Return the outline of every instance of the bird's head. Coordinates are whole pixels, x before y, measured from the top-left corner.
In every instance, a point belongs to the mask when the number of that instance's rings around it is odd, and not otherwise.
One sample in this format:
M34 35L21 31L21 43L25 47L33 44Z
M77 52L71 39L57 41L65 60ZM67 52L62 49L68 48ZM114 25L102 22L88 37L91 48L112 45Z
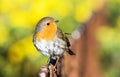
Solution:
M42 39L49 40L53 40L56 34L57 30L57 26L56 22L58 22L58 20L55 20L51 17L45 17L43 18L37 23L35 31L37 39L39 40Z

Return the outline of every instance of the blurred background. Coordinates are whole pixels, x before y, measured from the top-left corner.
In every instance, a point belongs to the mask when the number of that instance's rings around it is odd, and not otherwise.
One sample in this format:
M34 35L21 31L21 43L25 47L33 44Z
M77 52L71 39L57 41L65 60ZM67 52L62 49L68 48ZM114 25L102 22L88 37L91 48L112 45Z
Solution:
M61 1L53 0L4 0L0 0L0 77L36 77L40 67L46 65L47 61L48 61L48 57L41 55L35 48L32 42L32 38L36 24L42 17L49 16L59 20L58 27L59 27L65 32L72 33L72 36L70 36L73 50L75 50L77 55L76 58L76 64L74 65L73 63L73 66L78 66L78 67L75 72L79 72L78 73L74 73L73 75L66 75L70 73L63 74L69 77L120 77L120 0L66 0L59 0ZM80 39L83 38L81 42L86 44L87 45L82 45L81 44L82 48L77 45L78 41L76 41ZM87 60L87 61L86 62L79 60L81 55L82 56L83 60ZM93 72L89 74L95 74L97 75L90 75L86 73L87 72L91 71ZM95 49L95 52L89 51L90 48ZM81 64L81 74L80 76L79 74L80 69L79 68ZM86 58L85 56L87 56L92 60L88 60ZM82 26L88 26L85 28L79 28ZM78 53L80 48L84 50L80 50L80 52L84 53ZM88 50L87 55L85 55L86 53L83 52ZM80 33L77 33L82 31L82 37ZM89 66L91 70L87 70L85 71L85 69L89 69ZM94 70L91 69L95 67L96 69ZM85 68L85 64L89 64L86 66ZM89 57L91 54L92 58ZM89 43L84 43L87 41ZM97 26L95 25L99 25L99 27ZM80 30L78 32L76 30ZM91 34L94 33L94 35ZM91 46L93 47L88 47ZM97 73L96 72L97 69Z

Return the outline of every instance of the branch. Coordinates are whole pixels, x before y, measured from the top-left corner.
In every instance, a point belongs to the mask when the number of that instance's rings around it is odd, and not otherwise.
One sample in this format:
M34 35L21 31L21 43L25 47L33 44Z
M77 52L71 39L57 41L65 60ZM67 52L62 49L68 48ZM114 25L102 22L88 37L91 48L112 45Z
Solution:
M41 67L41 68L38 74L38 77L61 77L61 63L62 65L61 59L63 58L60 58L57 56L53 57L51 57L49 62L48 62L47 66L45 66Z

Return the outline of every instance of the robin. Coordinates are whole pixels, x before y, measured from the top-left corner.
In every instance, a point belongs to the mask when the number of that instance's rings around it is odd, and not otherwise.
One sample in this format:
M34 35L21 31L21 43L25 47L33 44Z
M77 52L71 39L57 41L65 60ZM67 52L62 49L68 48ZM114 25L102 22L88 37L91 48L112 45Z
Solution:
M68 47L70 47L70 43L68 39L64 33L63 33L61 29L58 28L56 22L57 24L58 20L55 20L51 17L45 17L43 18L37 23L35 31L33 38L33 41L34 45L38 51L40 51L43 55L52 57L55 56L60 56L58 57L62 56L65 51L66 51L71 55L75 55L75 53Z

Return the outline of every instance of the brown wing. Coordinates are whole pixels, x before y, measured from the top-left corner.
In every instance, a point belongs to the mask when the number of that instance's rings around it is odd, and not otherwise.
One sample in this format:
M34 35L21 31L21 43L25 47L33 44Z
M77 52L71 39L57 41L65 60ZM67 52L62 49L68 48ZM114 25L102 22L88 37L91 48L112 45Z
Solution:
M65 41L66 41L68 49L67 47L66 51L71 55L75 55L75 53L69 48L70 44L69 40L68 39L66 35L65 37L65 35L62 31L61 29L57 28L57 33L58 37L64 40Z
M65 41L66 41L68 48L70 45L70 43L67 37L62 31L61 29L57 28L57 33L58 37L64 40Z

